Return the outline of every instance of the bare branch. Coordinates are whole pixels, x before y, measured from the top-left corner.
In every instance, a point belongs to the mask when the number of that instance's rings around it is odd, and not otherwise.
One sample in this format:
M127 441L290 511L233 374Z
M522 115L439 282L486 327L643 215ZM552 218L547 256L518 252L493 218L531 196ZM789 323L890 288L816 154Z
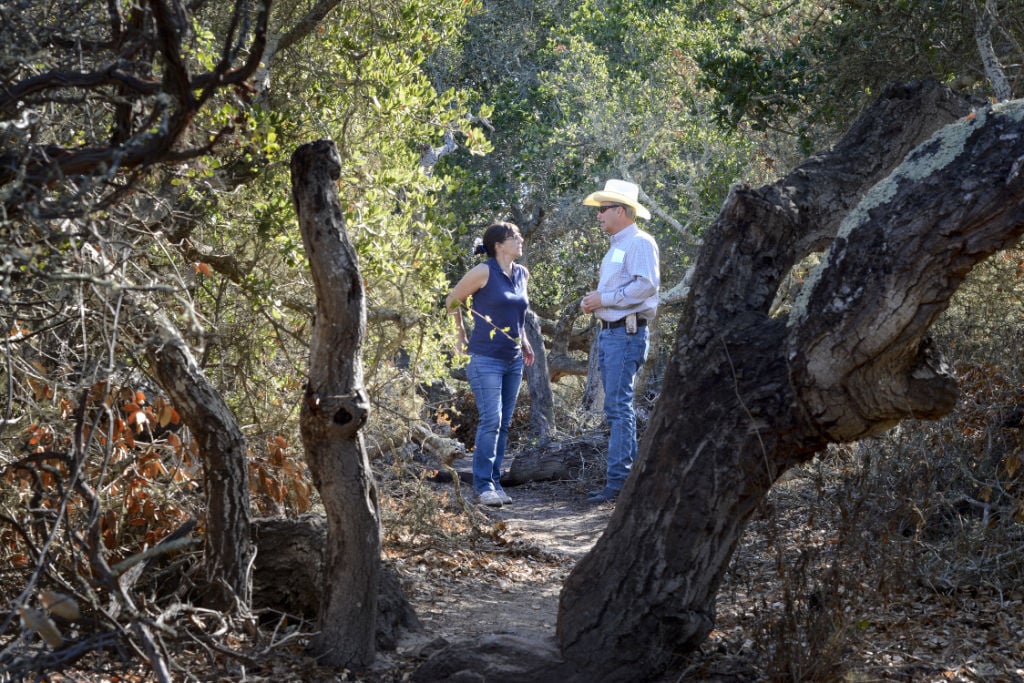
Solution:
M1011 97L1012 93L1010 84L996 54L992 41L992 30L998 22L997 11L997 3L993 0L986 0L984 7L978 14L975 26L975 36L979 52L986 74L993 88L997 101L1005 101Z

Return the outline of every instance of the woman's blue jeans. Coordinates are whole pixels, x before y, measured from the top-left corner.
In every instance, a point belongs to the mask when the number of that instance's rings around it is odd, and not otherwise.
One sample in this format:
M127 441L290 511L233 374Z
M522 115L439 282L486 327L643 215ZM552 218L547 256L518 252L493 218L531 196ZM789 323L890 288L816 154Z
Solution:
M634 383L636 375L646 360L649 346L648 327L639 327L635 334L627 334L624 327L600 330L598 341L599 362L604 392L604 411L610 426L610 434L607 461L607 490L621 490L637 456L636 420L634 406Z
M473 354L466 371L479 413L479 420L473 458L473 485L477 494L490 490L500 490L501 468L508 440L508 434L523 374L523 357L510 361L482 355Z

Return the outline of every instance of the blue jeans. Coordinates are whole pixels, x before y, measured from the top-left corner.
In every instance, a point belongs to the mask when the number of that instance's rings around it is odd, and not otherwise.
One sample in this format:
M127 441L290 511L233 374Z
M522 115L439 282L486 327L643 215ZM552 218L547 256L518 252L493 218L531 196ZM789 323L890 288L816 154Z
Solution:
M505 453L509 430L523 374L523 361L521 357L511 361L507 361L474 353L466 370L479 415L473 458L473 485L477 494L490 490L500 490L501 467Z
M607 489L621 490L637 456L636 420L634 406L634 383L636 375L647 358L649 346L648 327L639 327L636 334L627 334L624 327L600 330L598 341L599 364L604 391L604 411L610 426L610 435L607 460Z

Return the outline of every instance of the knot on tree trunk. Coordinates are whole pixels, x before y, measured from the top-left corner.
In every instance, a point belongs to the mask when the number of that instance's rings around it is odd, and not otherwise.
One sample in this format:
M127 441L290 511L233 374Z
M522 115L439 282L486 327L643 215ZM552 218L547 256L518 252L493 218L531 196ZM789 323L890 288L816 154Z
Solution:
M307 391L307 405L311 414L318 416L330 416L330 425L338 432L338 436L344 438L350 438L367 423L370 411L370 403L366 393L361 387L348 394L328 396L321 395L311 391Z
M826 372L812 374L813 367L794 363L793 384L805 407L807 416L828 439L839 443L853 441L885 431L904 419L934 419L944 416L955 406L958 388L954 373L930 337L926 337L915 345L894 345L883 354L860 366L848 363L842 372L843 363L835 360Z

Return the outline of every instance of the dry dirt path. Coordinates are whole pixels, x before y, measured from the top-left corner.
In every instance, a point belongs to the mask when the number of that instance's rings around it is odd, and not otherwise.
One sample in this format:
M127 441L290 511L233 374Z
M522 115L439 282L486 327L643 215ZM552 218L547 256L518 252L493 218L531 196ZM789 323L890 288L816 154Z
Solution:
M831 519L812 480L800 475L777 484L767 513L752 520L718 596L716 629L680 670L666 676L665 681L755 681L773 679L872 681L1024 683L1024 611L1020 588L1002 595L977 587L943 594L912 583L884 595L870 587L884 578L873 574L868 559L834 554L822 540L836 538L837 519ZM554 644L559 592L570 570L601 536L613 510L613 504L587 505L583 483L535 482L507 490L514 502L499 509L472 506L480 528L494 528L493 538L474 547L440 548L407 592L424 629L401 645L396 656L408 665L446 644L471 642L487 634L511 634ZM810 609L800 599L829 576L843 584L824 608ZM784 597L795 594L792 614L784 608ZM811 552L812 563L799 563L802 552Z
M455 580L448 591L435 590L433 595L416 597L412 600L426 632L453 641L485 633L511 633L553 638L561 585L573 566L593 545L603 531L613 508L611 504L590 505L585 502L585 493L568 484L557 482L533 482L507 490L514 502L499 508L474 505L484 524L493 525L507 543L496 553L490 553L491 560L476 560L477 564Z

